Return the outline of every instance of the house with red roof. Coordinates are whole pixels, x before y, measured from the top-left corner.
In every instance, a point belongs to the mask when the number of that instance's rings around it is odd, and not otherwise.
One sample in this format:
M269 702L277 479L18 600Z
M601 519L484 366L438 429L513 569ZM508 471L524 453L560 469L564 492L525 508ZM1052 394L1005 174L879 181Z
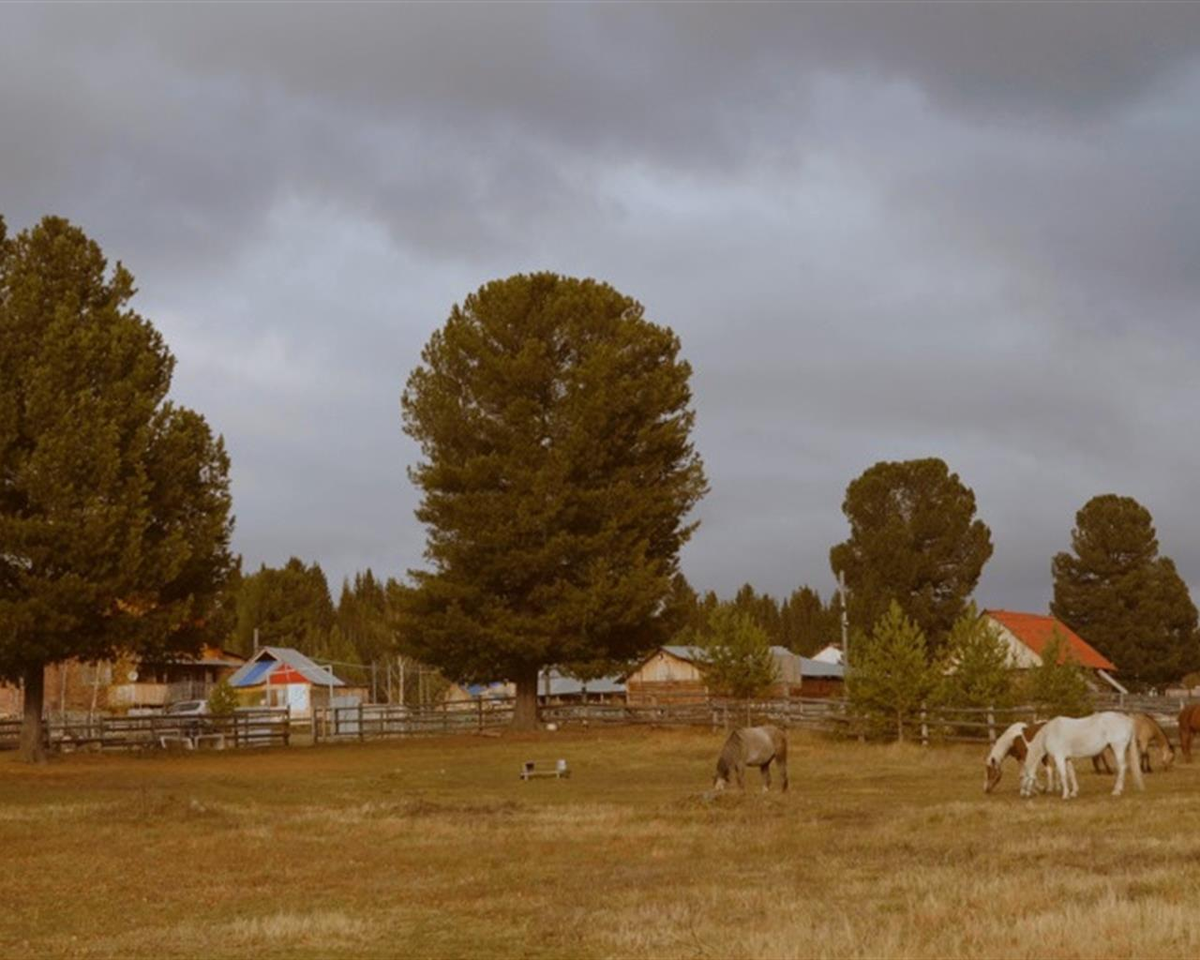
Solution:
M1042 665L1042 654L1056 633L1062 639L1058 659L1060 663L1070 658L1090 673L1097 687L1110 689L1120 693L1128 692L1111 674L1118 669L1114 664L1066 625L1052 616L1000 610L984 610L981 615L1008 646L1013 666L1018 669L1028 669Z

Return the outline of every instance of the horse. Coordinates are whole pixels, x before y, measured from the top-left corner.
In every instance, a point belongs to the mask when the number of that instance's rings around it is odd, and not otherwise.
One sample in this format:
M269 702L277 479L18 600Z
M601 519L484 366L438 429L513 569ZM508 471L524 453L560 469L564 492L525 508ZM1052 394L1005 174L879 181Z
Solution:
M1161 766L1164 771L1170 769L1175 759L1175 751L1165 731L1153 717L1145 713L1136 713L1131 715L1135 724L1135 734L1140 755L1142 772L1152 772L1150 747L1158 743ZM1114 757L1111 748L1107 747L1102 753L1092 758L1094 770L1098 773L1112 774Z
M1134 721L1129 715L1113 712L1102 712L1083 718L1057 717L1047 722L1037 734L1030 745L1022 773L1021 795L1027 797L1032 795L1037 779L1037 768L1047 754L1053 759L1062 783L1062 798L1066 800L1078 795L1078 785L1070 759L1078 757L1092 757L1111 746L1117 765L1117 778L1112 792L1114 796L1120 795L1124 787L1127 754L1131 759L1135 783L1139 789L1144 789Z
M717 791L722 790L735 778L739 789L744 789L744 770L746 766L759 766L762 775L764 792L768 791L771 783L770 765L775 762L781 778L781 791L788 791L787 753L787 739L783 731L775 725L735 729L727 738L717 762L713 786Z
M1191 763L1191 747L1193 736L1200 731L1200 704L1187 704L1181 710L1179 716L1179 729L1181 744L1181 749L1187 762Z
M985 793L990 793L1000 781L1002 774L1001 766L1004 759L1010 756L1014 757L1020 766L1026 758L1030 743L1044 724L1040 722L1032 724L1019 721L1010 725L999 737L991 749L987 758L985 768ZM1053 789L1055 785L1054 768L1048 757L1043 757L1042 765L1046 772L1047 790Z

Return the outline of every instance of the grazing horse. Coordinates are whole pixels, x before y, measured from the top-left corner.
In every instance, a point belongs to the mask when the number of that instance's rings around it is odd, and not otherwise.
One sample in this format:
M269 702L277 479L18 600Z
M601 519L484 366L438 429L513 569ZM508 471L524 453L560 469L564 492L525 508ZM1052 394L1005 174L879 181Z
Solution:
M786 792L788 788L787 755L787 740L783 731L778 726L765 726L740 728L731 732L724 745L717 762L714 788L721 791L734 779L739 788L744 790L744 770L746 766L759 766L762 775L764 792L769 789L771 780L769 767L773 761L778 768L781 779L781 791Z
M1026 758L1030 744L1044 723L1029 724L1021 720L1010 725L997 739L986 760L985 793L991 793L1002 777L1002 761L1010 756L1014 757L1020 766ZM1042 765L1046 772L1047 790L1055 788L1054 769L1048 757L1043 757Z
M1117 780L1112 792L1115 797L1123 792L1127 757L1131 759L1135 783L1140 790L1144 787L1134 721L1129 715L1113 712L1102 712L1083 718L1057 717L1047 722L1038 733L1030 745L1023 770L1021 796L1032 796L1036 781L1038 766L1047 754L1053 759L1062 783L1062 798L1066 800L1078 795L1078 785L1070 759L1080 757L1093 757L1111 746L1117 765Z
M1187 762L1191 763L1191 746L1194 735L1200 731L1200 704L1187 704L1181 710L1178 721L1182 752Z
M1165 731L1153 717L1145 713L1131 714L1135 724L1135 734L1140 755L1142 772L1152 772L1150 747L1158 744L1161 766L1164 771L1170 769L1175 759L1175 751ZM1095 771L1112 774L1114 759L1112 749L1108 747L1099 755L1092 758Z

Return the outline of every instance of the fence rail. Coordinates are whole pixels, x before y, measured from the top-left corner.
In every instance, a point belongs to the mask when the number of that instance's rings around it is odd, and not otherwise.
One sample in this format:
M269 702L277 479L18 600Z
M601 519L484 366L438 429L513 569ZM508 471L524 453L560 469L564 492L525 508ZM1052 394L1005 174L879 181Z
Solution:
M538 718L545 724L582 727L625 725L729 728L766 723L848 737L895 737L898 723L871 722L843 699L815 698L745 701L712 699L660 704L593 703L543 705ZM90 721L47 722L48 745L61 749L124 749L181 744L186 748L289 745L293 720L287 708L240 710L228 718L160 715L100 717ZM430 736L494 733L512 724L514 700L498 699L420 707L380 704L315 707L310 724L314 742L340 742ZM906 716L901 727L906 739L922 742L991 743L1012 721L1048 719L1035 706L1005 707L932 707ZM1193 698L1123 696L1097 699L1095 708L1149 713L1170 733L1176 732L1178 711ZM19 741L20 720L0 720L0 749L15 748Z
M60 722L52 720L43 725L48 746L60 750L85 749L125 749L166 748L175 744L184 749L213 748L242 748L290 744L291 717L288 708L240 710L229 716L179 716L156 714L137 716L100 716L90 720ZM21 724L19 720L0 720L0 749L15 749L19 743Z

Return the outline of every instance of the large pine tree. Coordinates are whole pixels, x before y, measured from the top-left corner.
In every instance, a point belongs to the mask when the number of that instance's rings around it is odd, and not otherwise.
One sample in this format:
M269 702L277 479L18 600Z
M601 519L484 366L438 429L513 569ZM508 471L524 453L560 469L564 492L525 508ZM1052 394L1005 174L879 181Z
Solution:
M679 339L668 329L644 320L641 306L606 284L540 273L491 282L456 307L422 352L423 363L410 375L402 401L405 429L421 446L423 461L409 472L424 495L417 516L428 528L427 556L433 569L411 572L413 584L403 592L402 642L412 654L458 679L510 679L517 685L516 727L535 725L538 669L546 664L591 662L632 657L665 640L674 620L668 611L679 550L695 528L685 518L706 490L702 464L691 443L690 368L679 356Z
M1053 558L1054 592L1053 613L1112 660L1125 677L1137 684L1163 684L1200 667L1200 638L1197 634L1197 610L1171 559L1159 556L1156 532L1149 511L1133 498L1109 494L1094 497L1077 513L1072 538L1073 553L1061 552Z
M28 760L42 757L43 667L66 659L101 660L122 652L153 657L197 649L209 636L208 616L235 563L228 550L231 527L227 455L200 415L166 402L174 361L158 331L128 306L135 291L131 274L119 262L111 272L98 245L64 219L51 217L9 240L0 219L0 678L24 683L25 702L21 752Z
M905 461L877 463L849 484L843 505L851 530L848 540L831 548L830 559L834 574L844 571L849 594L847 613L852 627L867 633L895 600L922 629L932 649L937 650L964 609L993 550L989 527L976 517L975 494L938 458Z

